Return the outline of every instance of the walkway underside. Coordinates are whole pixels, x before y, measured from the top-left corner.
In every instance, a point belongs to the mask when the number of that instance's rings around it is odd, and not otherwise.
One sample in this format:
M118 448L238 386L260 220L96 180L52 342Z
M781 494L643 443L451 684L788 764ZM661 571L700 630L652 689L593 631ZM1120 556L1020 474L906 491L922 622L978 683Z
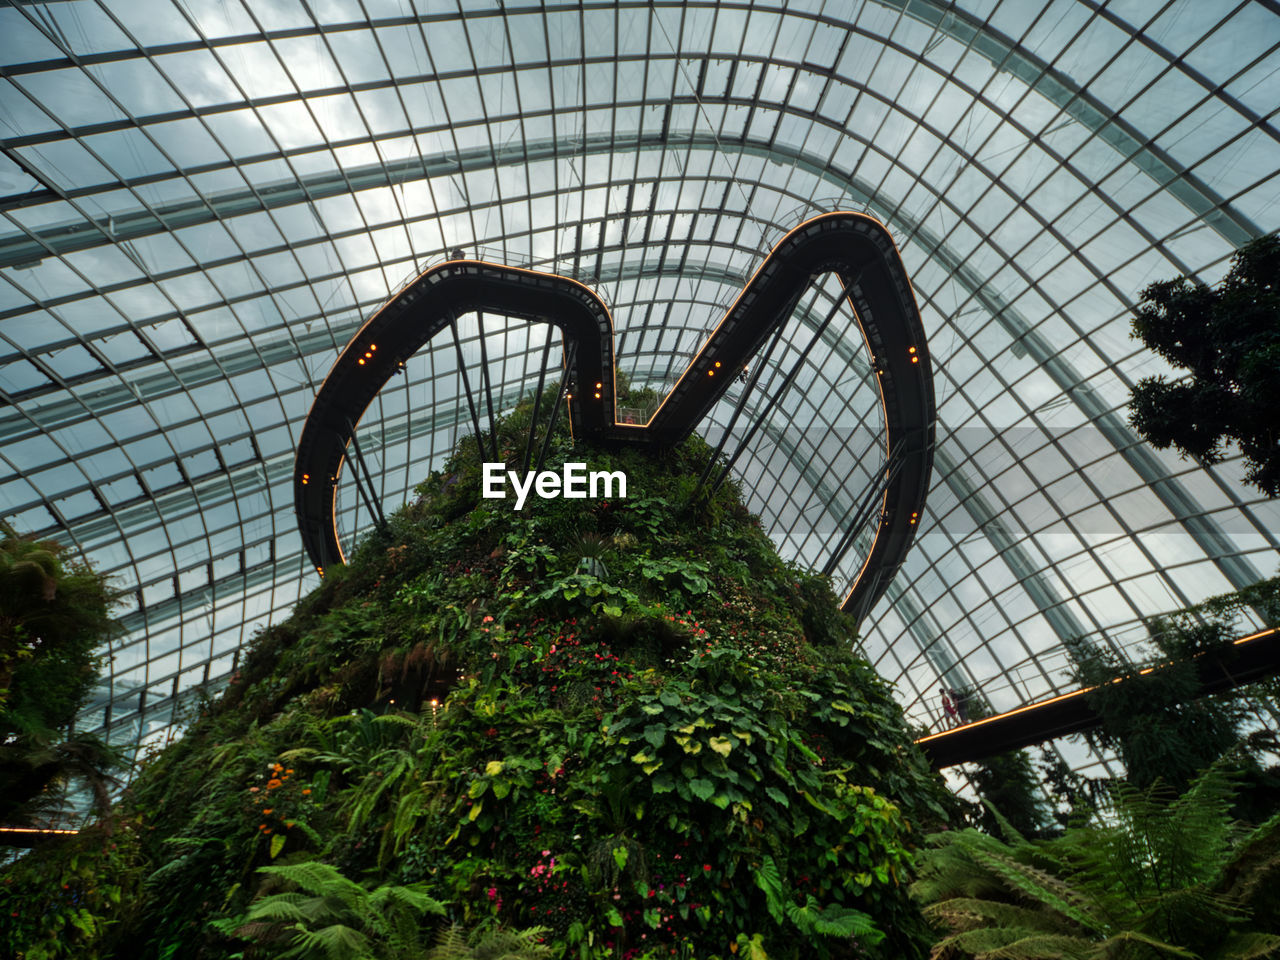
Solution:
M935 769L978 760L1007 751L1037 744L1058 737L1081 732L1100 725L1100 717L1090 707L1088 694L1098 688L1089 687L928 736L916 741L924 750ZM1200 696L1237 687L1280 671L1280 630L1272 628L1237 640L1222 652L1201 655L1195 659L1201 685ZM1167 665L1142 670L1143 675L1165 669ZM1136 681L1116 680L1118 684Z

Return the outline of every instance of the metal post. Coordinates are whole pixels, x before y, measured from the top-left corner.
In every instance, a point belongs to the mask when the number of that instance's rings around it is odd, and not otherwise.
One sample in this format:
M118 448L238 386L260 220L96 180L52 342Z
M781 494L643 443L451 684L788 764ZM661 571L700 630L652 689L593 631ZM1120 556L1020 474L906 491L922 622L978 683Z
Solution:
M557 397L557 401L551 415L535 468L535 473L541 471L558 418L561 402L567 396L568 382L576 361L577 341L570 343L565 365L565 371Z
M527 439L522 464L522 472L527 473L529 469L534 435L537 423L541 395L544 388L546 371L555 330L555 327L548 323L547 337L544 347L537 388L535 394Z
M490 444L493 463L500 460L497 444L496 429L496 421L493 403L490 374L488 368L487 352L483 322L483 311L477 311L482 372L482 381L484 389L489 421Z
M356 428L348 418L347 423L350 434L350 441L355 455L358 471L356 475L357 487L361 494L366 499L366 506L370 513L371 517L380 529L385 529L386 521L374 489L373 479L362 454L356 435ZM368 489L366 494L359 481L362 473Z
M486 454L481 437L481 432L478 416L471 389L457 329L457 317L451 317L450 325L455 346L459 371L462 379L473 424L480 462L484 462Z

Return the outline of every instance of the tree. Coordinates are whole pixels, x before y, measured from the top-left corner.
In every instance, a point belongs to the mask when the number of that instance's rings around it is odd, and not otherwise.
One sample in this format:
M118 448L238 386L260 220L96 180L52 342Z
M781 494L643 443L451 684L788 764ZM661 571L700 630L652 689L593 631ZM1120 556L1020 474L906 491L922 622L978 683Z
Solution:
M1002 834L1002 820L1023 836L1036 837L1043 835L1050 829L1052 818L1044 792L1040 787L1034 766L1027 750L1011 750L973 763L968 778L982 801L972 808L969 819L974 826L995 837Z
M966 767L966 774L980 801L967 810L967 819L971 825L993 836L1002 836L1006 825L1025 837L1040 837L1050 832L1054 825L1051 809L1027 750L1011 750L974 762ZM966 689L959 691L967 705L968 718L973 721L992 716L995 712L982 696L975 691Z
M1246 480L1271 497L1280 495L1280 336L1280 241L1274 234L1246 245L1235 255L1230 272L1216 289L1184 277L1147 286L1132 324L1133 335L1174 366L1189 371L1189 379L1171 383L1162 376L1144 378L1132 390L1130 422L1140 435L1159 450L1173 446L1182 454L1213 464L1223 459L1226 443L1237 442L1248 466Z
M100 806L106 805L108 772L118 762L114 752L93 736L66 737L65 731L87 698L97 677L96 651L116 629L109 612L113 597L105 578L85 565L65 562L60 544L21 536L10 526L0 521L0 785L0 822L24 822L59 805L65 783L76 778L89 786Z
M1116 754L1125 765L1128 783L1142 790L1160 780L1178 790L1184 789L1201 770L1232 752L1238 755L1244 778L1236 815L1256 822L1270 816L1278 807L1272 799L1280 771L1262 767L1274 749L1274 698L1264 682L1204 696L1195 659L1200 656L1225 656L1238 632L1241 614L1246 608L1267 626L1280 625L1280 577L1275 577L1148 622L1153 655L1131 661L1100 645L1080 642L1069 645L1075 683L1091 689L1085 699L1101 720L1097 727L1082 734L1096 752Z

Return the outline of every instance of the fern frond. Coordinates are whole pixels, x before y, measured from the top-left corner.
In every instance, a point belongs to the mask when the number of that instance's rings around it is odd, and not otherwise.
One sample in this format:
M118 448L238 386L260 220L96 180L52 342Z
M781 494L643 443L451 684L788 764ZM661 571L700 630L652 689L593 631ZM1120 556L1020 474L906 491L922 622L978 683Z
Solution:
M982 803L991 814L999 827L1002 835L1009 844L1021 844L1026 842L1025 838L1000 812L997 808L988 801L983 798Z
M369 907L379 910L402 908L421 914L431 914L444 915L445 906L427 894L425 884L402 885L382 885L368 894Z
M1088 960L1093 957L1094 945L1085 939L1059 934L1033 934L1012 942L998 949L982 955L982 960Z
M1223 944L1221 948L1213 954L1212 960L1264 960L1280 957L1280 936L1266 933L1233 934Z
M317 755L320 751L315 748L307 747L301 747L288 750L279 754L277 759L285 763L290 763L295 761L309 758Z
M1108 938L1096 946L1096 951L1091 955L1099 960L1122 960L1133 955L1130 944L1139 943L1156 951L1161 956L1186 958L1184 960L1200 960L1199 956L1193 951L1167 943L1134 931L1125 931Z
M855 937L867 944L874 946L884 939L885 933L878 928L871 916L853 908L835 904L831 904L820 908L813 920L813 931L819 935L842 937Z
M277 922L271 921L251 921L243 923L232 920L230 924L231 930L219 926L220 931L239 938L270 944L284 944L290 941L298 928L294 926L283 926Z
M348 902L352 899L365 895L364 888L341 874L335 867L316 860L307 860L296 863L273 865L260 868L258 872L265 875L276 876L295 885L308 893L329 897L336 896Z
M936 944L932 956L939 958L974 958L978 960L1090 960L1094 944L1085 939L1066 936L1053 937L1054 953L1044 952L1046 936L1039 931L1016 928L987 928L959 933ZM1038 941L1041 945L1037 947L1027 945ZM1024 945L1016 948L1021 941Z
M998 901L959 897L928 905L921 911L931 923L944 925L954 933L989 925L1016 927L1047 932L1062 932L1062 920L1057 914L1040 909Z
M368 937L354 928L340 924L335 924L313 931L301 930L293 942L293 950L285 956L307 957L323 955L331 960L365 960L373 956L372 944Z
M374 717L373 724L395 725L400 726L408 730L415 730L423 724L421 718L399 713L388 713Z
M1018 892L1071 920L1087 930L1101 932L1101 922L1088 911L1088 898L1070 885L1045 871L1018 862L1009 856L988 851L977 851L976 855L980 862L996 873Z
M1215 879L1215 887L1234 901L1251 909L1261 892L1269 893L1280 880L1280 813L1253 830L1241 843Z
M471 956L476 960L540 960L551 956L551 947L537 941L549 931L544 927L534 927L518 931L507 930L501 928L491 931L476 943Z
M452 923L441 927L437 934L436 946L427 953L427 960L458 960L469 957L471 953L467 940L465 930L460 924Z
M426 954L424 960L543 960L551 955L551 947L537 941L548 932L546 927L535 927L517 931L500 928L478 935L474 932L469 936L460 924L451 924L441 928L437 935L436 946Z
M269 896L253 903L247 913L247 919L254 921L259 920L295 923L312 919L310 911L306 910L305 905L312 899L296 893L283 893Z

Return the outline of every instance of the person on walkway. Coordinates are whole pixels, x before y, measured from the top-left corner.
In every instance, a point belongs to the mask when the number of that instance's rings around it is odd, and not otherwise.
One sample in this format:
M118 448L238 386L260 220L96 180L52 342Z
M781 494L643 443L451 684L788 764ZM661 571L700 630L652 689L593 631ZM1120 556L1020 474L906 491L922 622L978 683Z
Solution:
M957 725L957 718L958 714L956 706L945 686L940 687L941 702L944 710L946 723L948 727L953 727Z

